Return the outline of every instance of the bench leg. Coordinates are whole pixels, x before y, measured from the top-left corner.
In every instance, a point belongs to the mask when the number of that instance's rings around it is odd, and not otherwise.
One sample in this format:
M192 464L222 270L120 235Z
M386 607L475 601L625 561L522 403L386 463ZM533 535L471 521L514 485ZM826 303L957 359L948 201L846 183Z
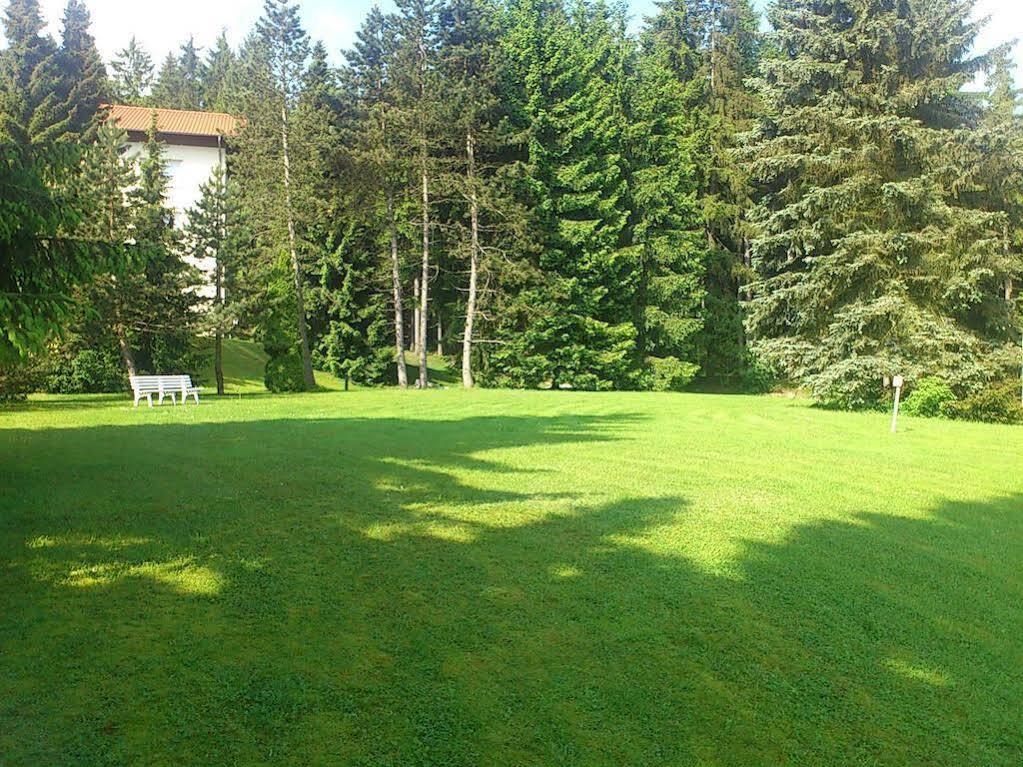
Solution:
M139 404L140 399L140 395L134 395L134 402L133 407L137 408Z
M148 403L149 407L152 408L153 406L152 395L151 393L147 395Z

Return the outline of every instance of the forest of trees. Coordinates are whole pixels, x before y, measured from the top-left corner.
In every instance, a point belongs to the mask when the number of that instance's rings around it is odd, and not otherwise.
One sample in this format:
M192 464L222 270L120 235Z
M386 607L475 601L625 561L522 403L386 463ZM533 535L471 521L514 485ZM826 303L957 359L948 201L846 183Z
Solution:
M884 401L883 376L939 380L961 399L1019 385L1023 262L1023 108L1007 48L974 50L979 29L969 0L775 0L764 23L749 0L664 0L636 27L623 5L597 0L396 0L394 13L370 10L351 49L331 57L335 41L312 42L293 1L266 0L262 18L236 50L223 34L207 52L190 39L158 65L134 38L108 63L100 59L82 0L69 0L58 43L45 33L38 0L8 0L4 20L7 48L0 52L0 319L0 386L35 385L66 392L120 388L127 371L198 372L211 346L217 350L226 335L257 339L268 352L267 385L278 390L310 389L315 367L360 384L429 385L428 353L450 357L466 386L666 390L692 387L759 392L777 384L803 387L824 405L870 408ZM124 158L119 131L102 123L102 103L230 112L241 119L224 174L211 178L184 231L175 229L163 199L164 173L156 134L141 165ZM204 302L190 288L200 277L182 258L190 254L216 258L217 300Z

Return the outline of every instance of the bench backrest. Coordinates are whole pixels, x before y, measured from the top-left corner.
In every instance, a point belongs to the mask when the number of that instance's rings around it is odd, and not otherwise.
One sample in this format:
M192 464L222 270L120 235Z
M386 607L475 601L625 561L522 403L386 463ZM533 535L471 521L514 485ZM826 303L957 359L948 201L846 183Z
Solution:
M190 376L186 375L171 375L169 376L130 376L131 385L133 390L139 392L174 392L192 387Z

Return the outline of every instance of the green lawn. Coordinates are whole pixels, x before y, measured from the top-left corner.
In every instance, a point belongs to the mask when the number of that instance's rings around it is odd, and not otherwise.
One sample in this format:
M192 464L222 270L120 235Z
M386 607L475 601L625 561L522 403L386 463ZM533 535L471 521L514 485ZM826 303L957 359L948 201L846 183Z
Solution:
M132 409L125 397L39 399L0 414L0 764L7 765L623 765L1014 765L1023 760L1023 429L908 419L894 438L883 415L821 412L787 399L688 395L364 390L281 397L254 394L205 400L201 406Z

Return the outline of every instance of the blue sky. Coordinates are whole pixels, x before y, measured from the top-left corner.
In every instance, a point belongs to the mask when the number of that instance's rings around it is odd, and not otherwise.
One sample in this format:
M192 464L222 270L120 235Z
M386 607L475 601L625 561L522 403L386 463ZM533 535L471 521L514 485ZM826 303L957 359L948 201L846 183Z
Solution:
M139 2L135 0L85 0L92 13L97 41L104 56L109 58L135 34L158 62L190 35L194 35L198 44L208 46L223 27L234 44L240 41L259 15L263 0L173 0L169 2ZM305 26L314 37L323 40L337 60L339 51L349 45L362 18L376 0L300 0ZM992 20L979 43L983 49L1023 35L1023 0L978 0L978 15L990 16ZM42 0L43 7L55 33L66 0ZM631 0L631 8L637 20L653 6L653 0ZM1023 73L1023 46L1017 46L1015 56ZM389 7L391 0L379 0L382 7ZM759 0L761 5L766 5L767 0Z

